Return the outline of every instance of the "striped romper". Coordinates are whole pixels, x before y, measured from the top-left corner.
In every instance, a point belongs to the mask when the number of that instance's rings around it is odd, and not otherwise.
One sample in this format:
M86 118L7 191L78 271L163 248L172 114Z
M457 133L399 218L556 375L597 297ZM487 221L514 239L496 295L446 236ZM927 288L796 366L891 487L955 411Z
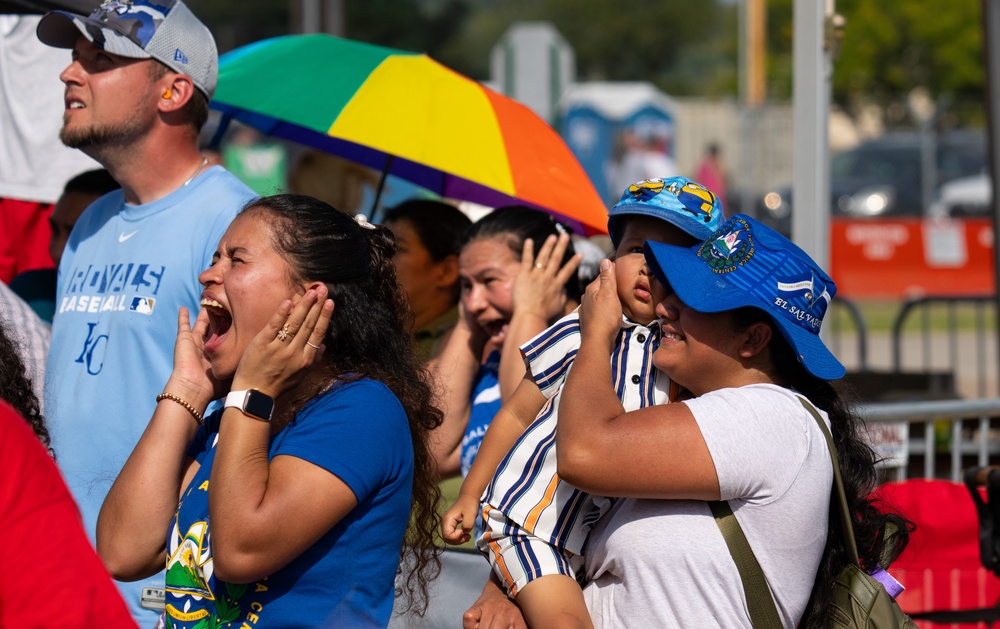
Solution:
M588 532L612 503L611 499L589 495L560 480L557 474L555 438L560 392L580 345L579 314L574 311L521 347L529 373L547 400L534 422L527 428L503 460L481 499L484 530L477 540L477 547L487 555L494 570L512 597L532 579L551 574L561 574L576 578L583 564L581 556ZM659 342L659 325L655 322L648 327L637 324L624 317L611 359L614 387L627 412L673 399L674 388L667 377L655 370L650 359Z

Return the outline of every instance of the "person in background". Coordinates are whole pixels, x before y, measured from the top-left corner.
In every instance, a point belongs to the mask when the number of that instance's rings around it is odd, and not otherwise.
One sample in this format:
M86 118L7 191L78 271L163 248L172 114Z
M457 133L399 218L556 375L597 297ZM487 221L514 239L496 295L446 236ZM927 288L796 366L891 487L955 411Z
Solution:
M59 465L82 511L86 530L93 536L103 498L142 433L144 421L155 410L155 398L170 373L176 313L180 305L196 311L200 297L196 276L208 266L217 243L240 207L256 195L221 166L208 166L208 159L199 152L198 140L217 81L217 50L211 33L181 0L135 0L127 3L106 2L86 17L64 12L49 12L38 25L37 36L45 44L67 50L68 65L60 76L65 86L62 141L96 159L122 187L93 203L81 216L70 235L61 260L51 344L46 371L45 408ZM152 627L162 607L162 575L120 587L139 624Z
M649 129L638 130L633 128L620 131L616 136L614 154L606 175L606 179L611 193L616 194L633 183L642 180L671 178L680 175L672 155L666 131ZM612 198L608 204L616 202L618 198Z
M78 510L47 448L49 439L44 419L7 324L0 322L0 452L6 471L0 479L0 526L4 532L3 557L8 569L0 571L0 627L61 627L84 629L100 626L116 629L135 629L136 625L106 570L91 546L83 529Z
M721 158L721 150L719 144L715 142L711 142L707 146L704 154L697 168L695 179L711 189L717 193L721 199L725 200L727 191L727 180Z
M288 192L315 197L353 216L362 210L366 190L375 191L379 182L379 177L376 171L332 154L315 149L307 149L298 156L290 172L288 182Z
M398 280L406 292L413 317L413 336L420 359L426 361L438 354L445 335L453 329L458 318L459 283L458 270L458 257L464 233L472 223L466 215L451 205L434 200L409 200L387 210L383 222L395 235L399 247L393 259Z
M83 211L92 203L105 194L121 187L105 169L96 169L79 174L67 182L49 217L51 232L49 244L49 252L55 267L27 271L16 276L10 283L10 288L29 304L42 319L51 324L55 308L55 300L57 280L57 271L66 243L73 228Z
M22 272L53 266L47 248L50 238L47 219L67 180L80 172L98 167L94 159L61 144L58 134L64 109L63 87L57 76L66 63L65 53L42 44L36 37L36 29L42 15L19 14L15 11L0 11L0 151L0 282L9 283Z
M577 307L580 291L576 273L581 257L573 251L569 233L549 215L539 210L521 206L508 206L497 209L475 222L467 231L459 258L461 295L459 320L437 357L429 365L445 420L432 436L432 449L441 478L467 474L488 426L504 400L511 395L526 372L519 346Z
M416 567L402 588L422 596L435 569L436 504L439 497L426 437L442 418L406 331L407 308L393 268L394 239L390 231L353 218L312 197L279 195L254 200L234 221L221 240L211 266L201 274L202 308L191 328L187 309L179 309L174 368L142 437L108 495L98 525L98 549L113 575L127 579L142 578L167 566L165 625L177 629L247 623L259 628L386 627L392 610L394 581L400 562ZM225 408L203 417L211 399L225 396Z
M38 439L48 449L51 441L39 400L34 391L34 384L29 370L22 359L22 354L14 337L14 330L10 321L5 318L0 323L0 399L6 402L32 429Z
M30 382L34 396L39 400L41 409L43 409L44 382L46 361L50 345L51 331L49 325L40 318L31 307L5 284L0 283L0 324L5 325ZM23 409L17 409L23 413Z

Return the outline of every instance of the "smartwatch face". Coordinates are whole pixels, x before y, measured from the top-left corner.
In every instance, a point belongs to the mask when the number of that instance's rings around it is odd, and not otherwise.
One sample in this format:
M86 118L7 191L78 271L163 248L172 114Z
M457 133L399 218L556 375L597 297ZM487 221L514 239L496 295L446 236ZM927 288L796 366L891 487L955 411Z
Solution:
M270 421L274 406L274 402L272 398L255 390L248 390L244 408L246 413L266 421Z

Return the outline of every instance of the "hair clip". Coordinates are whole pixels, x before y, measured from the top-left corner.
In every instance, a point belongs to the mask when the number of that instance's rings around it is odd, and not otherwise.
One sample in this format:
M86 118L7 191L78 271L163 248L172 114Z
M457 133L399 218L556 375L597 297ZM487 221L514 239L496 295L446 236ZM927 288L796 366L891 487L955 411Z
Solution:
M356 214L354 217L355 222L362 228L369 230L375 230L376 226L370 223L365 215L361 214Z

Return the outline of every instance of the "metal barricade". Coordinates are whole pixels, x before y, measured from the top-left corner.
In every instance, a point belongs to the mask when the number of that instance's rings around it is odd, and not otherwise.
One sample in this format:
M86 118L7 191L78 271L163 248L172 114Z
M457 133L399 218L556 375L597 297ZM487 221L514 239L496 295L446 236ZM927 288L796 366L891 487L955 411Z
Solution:
M838 310L844 311L850 324L850 331L855 334L858 370L863 371L868 370L868 339L867 326L863 315L857 305L851 300L836 296L831 303L831 312L834 316L829 318L831 325L829 331L829 346L835 355L843 356L848 330L843 317L837 315Z
M997 394L996 357L997 348L995 316L996 297L992 295L967 296L963 295L933 295L908 300L901 307L893 322L891 335L892 367L893 372L944 372L953 374L957 389L964 391L964 396L981 398ZM916 321L915 329L912 324L914 317Z
M990 436L990 419L1000 417L1000 398L983 398L972 400L949 400L859 404L855 409L869 426L888 423L925 424L924 439L908 439L907 465L897 467L897 480L903 480L911 476L911 457L923 458L923 478L934 478L942 476L938 463L940 451L934 436L934 423L944 423L948 425L947 451L943 454L948 461L946 477L960 482L963 469L1000 463L1000 442Z

